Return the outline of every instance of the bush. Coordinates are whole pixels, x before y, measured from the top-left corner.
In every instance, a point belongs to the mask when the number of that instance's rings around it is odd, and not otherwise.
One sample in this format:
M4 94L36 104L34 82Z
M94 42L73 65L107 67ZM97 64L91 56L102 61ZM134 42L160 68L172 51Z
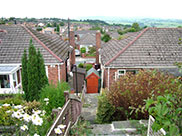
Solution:
M96 122L100 124L103 123L110 123L113 119L114 121L114 116L113 116L115 112L115 110L114 106L112 106L107 98L106 94L104 92L102 95L98 96L98 105L96 117Z
M81 53L86 53L86 48L84 47L81 48Z
M85 68L87 72L89 70L94 66L91 64L85 64L81 63L77 66L80 68Z
M104 34L104 35L101 39L102 41L107 42L112 39L109 34Z
M16 120L15 119L11 117L11 113L6 112L11 110L13 109L9 106L0 106L0 126L8 126L15 125L16 121L15 123Z
M130 32L136 32L136 29L135 28L131 28L127 31Z
M42 90L40 96L40 100L43 110L45 110L47 114L51 114L53 108L63 107L61 106L63 106L65 102L64 91L69 90L70 90L70 89L69 85L65 82L61 82L63 83L58 83L57 86L56 86L52 84L48 85L44 88ZM45 98L48 98L48 100L45 100Z
M132 73L128 73L124 76L123 76L114 83L113 84L106 93L107 98L112 105L116 108L116 112L114 114L115 117L117 117L116 120L125 120L129 118L134 119L147 119L148 117L148 113L145 109L145 104L144 100L151 97L153 95L157 97L157 96L165 94L165 90L172 90L170 91L174 92L176 91L178 87L177 83L173 83L175 77L165 74L155 71L151 71L147 70L143 71L141 69L138 74L134 75Z
M90 56L96 56L96 47L88 47L89 49L89 53L88 51L89 55Z
M83 62L82 64L81 62L78 66L79 68L83 68L84 66Z
M40 102L38 102L34 100L33 102L28 102L24 103L24 105L22 106L26 107L26 113L31 114L32 114L32 110L36 110L35 111L41 108L41 106Z
M167 135L171 136L175 135L176 136L182 135L182 99L181 88L179 88L181 89L175 92L179 92L177 94L173 93L170 93L163 96L158 96L157 99L153 98L147 100L146 103L146 109L150 112L148 113L154 117L155 117L155 121L151 128L155 131L161 130L159 129L163 128L167 133ZM181 83L180 86L181 87Z
M4 104L7 103L13 105L20 105L24 103L25 101L24 102L23 98L21 94L13 94L15 95L11 95L11 96L4 99L5 100L0 100L0 104Z
M36 30L38 31L42 31L42 28L41 27L37 27Z
M86 64L86 71L90 70L93 66L91 65L93 64Z

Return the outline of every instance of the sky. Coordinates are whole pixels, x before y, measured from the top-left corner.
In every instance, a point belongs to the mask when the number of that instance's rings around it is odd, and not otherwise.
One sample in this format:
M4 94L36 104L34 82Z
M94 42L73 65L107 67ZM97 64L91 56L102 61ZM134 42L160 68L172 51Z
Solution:
M151 18L174 19L182 19L182 10L181 6L182 4L182 0L1 0L0 5L0 17L33 17L37 18L50 17L65 18L78 19L82 17L100 16L111 17L127 17L131 18L136 17L144 18L146 17Z

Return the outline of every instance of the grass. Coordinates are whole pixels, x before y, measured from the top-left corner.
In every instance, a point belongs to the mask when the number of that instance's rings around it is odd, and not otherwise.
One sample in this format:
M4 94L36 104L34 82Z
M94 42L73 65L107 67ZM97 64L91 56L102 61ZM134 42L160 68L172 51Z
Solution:
M78 124L77 122L76 126L74 126L71 130L70 135L73 136L87 136L92 134L91 127L89 122L82 119L79 119Z
M142 136L146 136L147 134L147 126L143 125L145 124L140 124L138 120L130 120L131 125L136 127L137 131L137 134L140 134Z
M91 106L91 104L83 104L83 108L87 108Z

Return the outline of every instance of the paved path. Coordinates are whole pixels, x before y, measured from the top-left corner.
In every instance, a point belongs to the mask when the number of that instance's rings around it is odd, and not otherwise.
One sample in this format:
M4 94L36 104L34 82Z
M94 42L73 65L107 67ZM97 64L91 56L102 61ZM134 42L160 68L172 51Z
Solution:
M86 94L85 97L85 101L82 109L82 113L81 115L84 119L88 121L92 124L96 123L95 122L96 117L96 113L98 102L98 98L96 98L100 95L98 94Z
M96 124L95 120L96 118L96 114L98 103L98 98L99 94L86 94L85 98L85 102L83 106L81 115L83 118L91 123L92 132L94 136L141 136L137 131L138 125L141 124L137 121L115 121L110 124ZM148 123L146 121L142 121L146 124Z

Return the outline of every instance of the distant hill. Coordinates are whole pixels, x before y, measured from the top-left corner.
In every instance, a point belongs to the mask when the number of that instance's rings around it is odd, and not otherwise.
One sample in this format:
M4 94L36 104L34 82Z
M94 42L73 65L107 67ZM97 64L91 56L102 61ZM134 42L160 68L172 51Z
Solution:
M139 23L141 27L145 26L154 27L175 27L182 26L182 20L176 19L168 19L152 18L128 18L112 17L97 16L95 17L83 17L79 19L93 19L102 20L110 24L114 24L112 23L119 24L124 24L124 25L128 24L130 25L135 22Z

